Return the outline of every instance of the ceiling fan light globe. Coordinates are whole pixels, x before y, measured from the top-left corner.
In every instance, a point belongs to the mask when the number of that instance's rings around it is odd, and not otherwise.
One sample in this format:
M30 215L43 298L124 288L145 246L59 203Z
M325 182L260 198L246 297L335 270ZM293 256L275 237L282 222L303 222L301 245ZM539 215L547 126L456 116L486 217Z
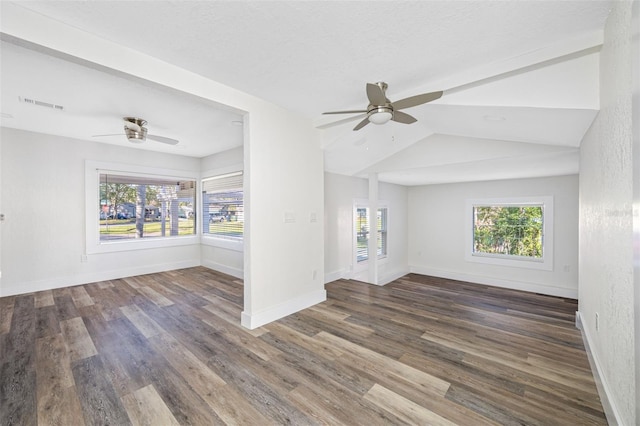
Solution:
M370 114L368 118L371 123L379 125L387 123L392 117L392 113L388 111L378 111Z
M135 137L128 137L128 141L132 143L136 143L137 144L142 143L146 140L141 138Z

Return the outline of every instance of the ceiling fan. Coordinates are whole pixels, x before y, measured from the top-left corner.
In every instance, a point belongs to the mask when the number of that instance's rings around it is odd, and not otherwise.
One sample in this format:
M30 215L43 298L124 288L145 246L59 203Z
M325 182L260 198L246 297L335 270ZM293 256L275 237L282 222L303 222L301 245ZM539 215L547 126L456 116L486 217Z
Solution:
M371 122L375 124L383 124L391 120L399 123L410 124L418 120L414 117L399 110L416 106L439 99L444 92L440 91L422 94L406 98L392 103L386 96L386 90L389 86L384 82L378 82L374 84L368 82L366 86L366 91L369 102L367 109L363 110L356 110L325 112L322 114L360 114L365 113L366 117L357 125L352 129L355 131L359 130ZM361 118L360 116L353 117L353 119Z
M125 135L130 142L135 143L141 143L148 139L167 144L174 145L179 144L178 140L162 136L148 134L146 126L147 121L143 119L134 117L123 117ZM124 134L104 134L106 135L93 135L93 137L110 136L120 136Z

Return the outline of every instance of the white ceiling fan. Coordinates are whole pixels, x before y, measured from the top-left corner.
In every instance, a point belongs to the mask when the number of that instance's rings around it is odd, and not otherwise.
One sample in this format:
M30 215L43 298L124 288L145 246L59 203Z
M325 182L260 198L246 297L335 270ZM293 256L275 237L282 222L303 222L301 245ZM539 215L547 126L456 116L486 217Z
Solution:
M175 145L179 143L179 141L175 139L157 135L149 134L146 127L147 121L143 119L134 117L123 117L124 123L124 134L115 134L93 135L93 137L114 136L126 136L129 141L133 143L142 143L147 139L171 145Z
M443 92L440 91L422 94L403 99L392 103L386 96L386 90L389 86L384 82L378 82L376 83L367 83L366 87L366 91L369 102L367 109L361 110L356 110L325 112L322 114L362 114L351 118L346 121L354 120L363 117L365 117L359 124L354 127L354 131L360 130L370 122L376 124L383 124L391 120L399 123L410 124L418 120L410 115L400 111L400 110L420 105L438 99L442 96ZM338 123L344 122L346 120L342 120Z

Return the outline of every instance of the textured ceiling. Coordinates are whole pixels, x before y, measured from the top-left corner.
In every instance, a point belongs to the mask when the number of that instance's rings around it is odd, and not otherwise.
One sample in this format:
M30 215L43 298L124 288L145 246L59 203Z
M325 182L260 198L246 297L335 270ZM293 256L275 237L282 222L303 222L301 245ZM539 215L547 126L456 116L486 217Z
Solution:
M359 105L363 102L364 82L387 81L395 93L409 91L454 72L497 61L554 44L558 41L603 28L608 4L596 1L439 1L377 1L368 2L286 1L274 2L252 1L173 2L157 1L87 1L32 1L19 4L60 21L196 72L202 75L312 117L326 110L344 105Z
M547 152L547 146L565 146L575 151L598 108L598 71L597 34L603 29L609 8L609 1L362 1L196 2L37 1L16 3L21 7L161 59L312 118L319 125L343 117L321 117L323 111L366 107L365 82L385 81L389 84L388 97L393 100L423 92L445 89L442 100L406 111L418 118L418 123L407 125L366 126L361 132L351 132L354 122L323 129L326 170L357 175L380 171L374 165L385 164L385 159L417 144L429 143L447 152L447 139L437 135L465 137L468 144L482 144L488 156L459 163L460 167L442 163L436 180L427 178L434 165L412 165L412 174L400 164L380 175L382 180L406 184L459 180L461 167L468 171L466 180L521 177L529 159L534 164L542 156L557 155L558 165L537 171L531 175L576 173L577 157ZM502 158L500 147L487 140L511 141L514 147L533 146L527 155L515 156L496 173L493 161ZM152 107L144 107L148 114L155 113ZM105 105L111 100L104 94Z

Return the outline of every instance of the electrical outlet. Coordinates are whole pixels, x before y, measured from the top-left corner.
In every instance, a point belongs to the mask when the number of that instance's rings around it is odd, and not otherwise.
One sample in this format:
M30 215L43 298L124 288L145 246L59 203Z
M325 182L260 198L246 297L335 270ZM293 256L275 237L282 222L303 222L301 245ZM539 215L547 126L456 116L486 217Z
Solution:
M313 269L315 270L312 270L312 280L316 280L317 276L317 270Z
M83 254L82 256L81 254L81 260L80 258L81 263L86 263L88 260L87 255Z
M595 315L595 327L596 331L599 331L599 313L596 312Z

